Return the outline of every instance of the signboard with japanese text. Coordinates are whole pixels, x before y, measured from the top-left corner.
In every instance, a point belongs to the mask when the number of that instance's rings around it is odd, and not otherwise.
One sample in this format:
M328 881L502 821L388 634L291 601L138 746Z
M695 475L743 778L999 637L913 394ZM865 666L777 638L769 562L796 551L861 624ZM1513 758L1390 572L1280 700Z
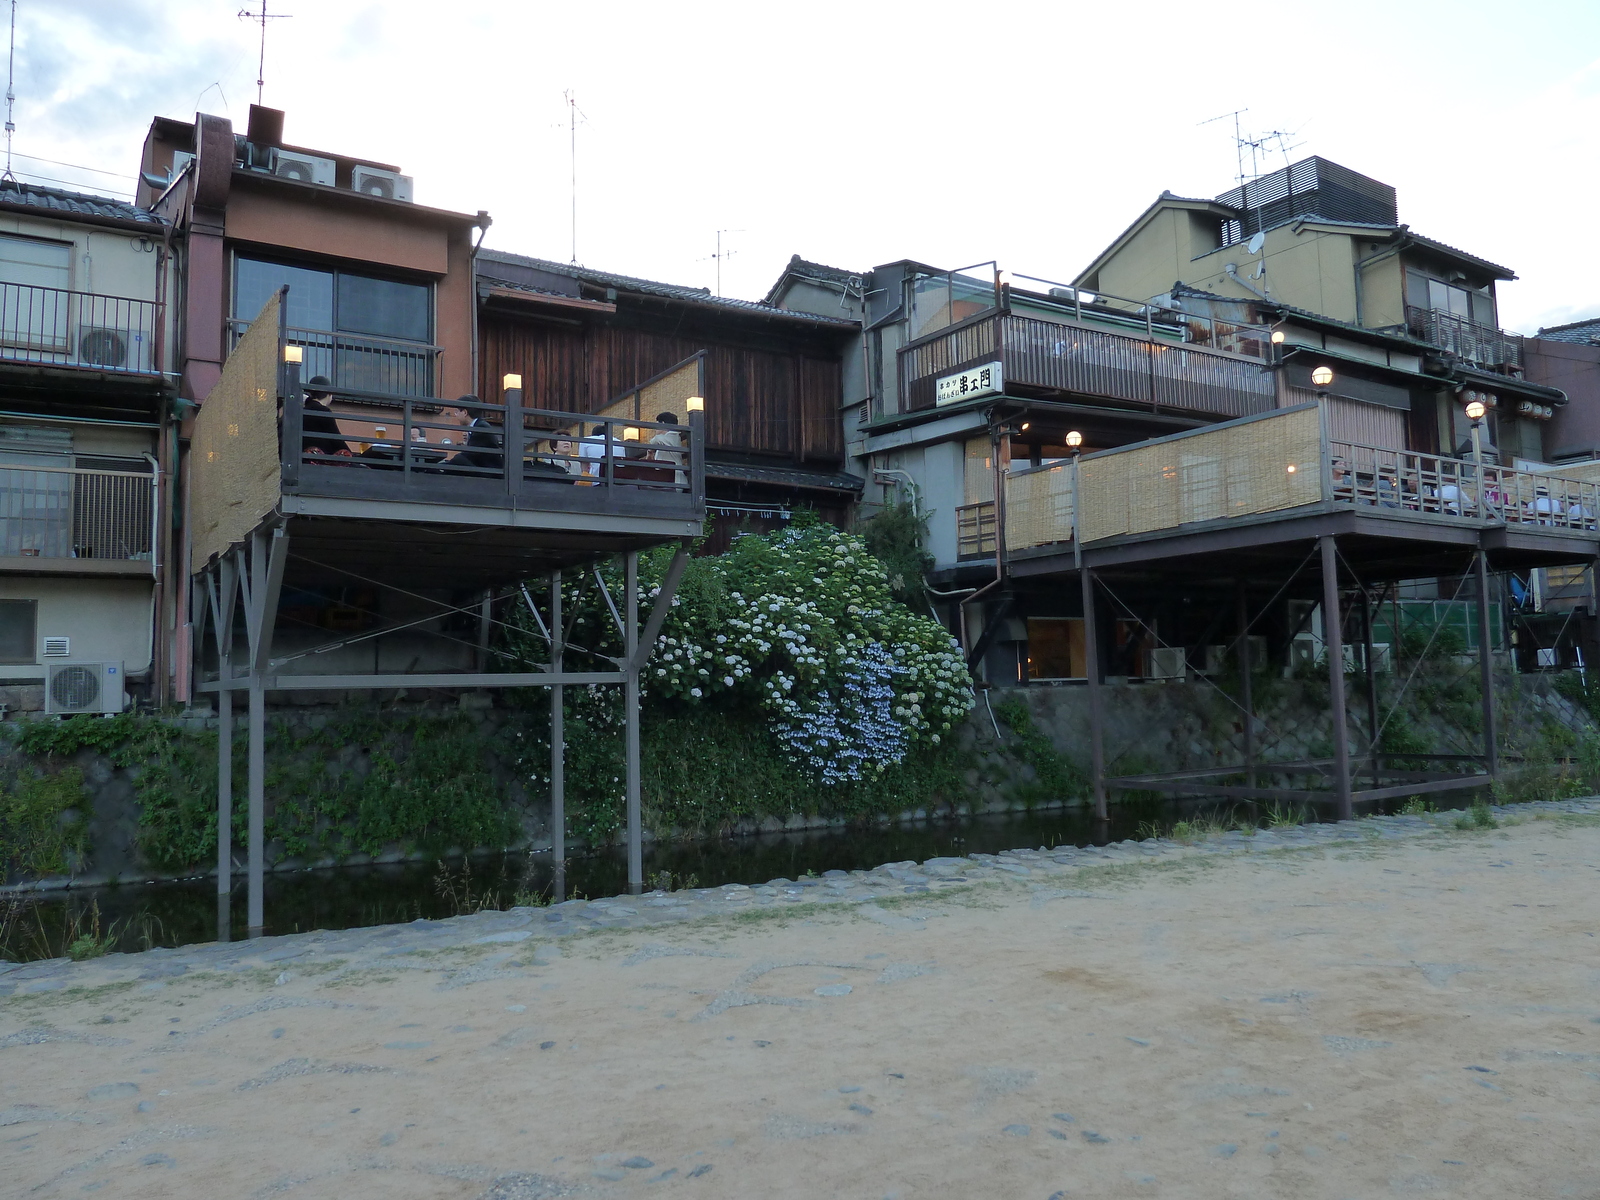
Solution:
M938 378L936 382L936 404L944 405L986 395L1001 393L1004 388L1001 363L997 361L971 368L958 373Z

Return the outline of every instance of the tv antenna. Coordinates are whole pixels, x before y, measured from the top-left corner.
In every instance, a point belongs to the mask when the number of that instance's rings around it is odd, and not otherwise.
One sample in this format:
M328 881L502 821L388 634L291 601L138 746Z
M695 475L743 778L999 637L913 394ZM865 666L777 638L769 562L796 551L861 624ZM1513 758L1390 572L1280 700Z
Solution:
M576 130L580 120L587 122L587 117L577 105L575 91L568 89L563 94L569 111L567 124L569 130L570 152L571 218L571 263L577 266L576 242L577 220L577 185Z
M264 89L264 61L267 26L270 20L291 18L293 14L269 13L266 0L261 0L260 12L256 12L249 9L241 9L237 14L240 19L247 19L260 25L260 48L258 66L258 105L261 105Z
M0 182L8 181L16 185L17 181L12 169L12 142L15 129L14 118L14 60L16 16L17 0L11 0L10 43L8 54L8 84L6 94L6 119L4 127L6 142L6 162L4 172L0 176Z
M722 294L721 280L723 260L732 256L738 252L732 250L724 251L722 247L724 234L746 231L742 229L718 229L716 233L717 250L713 257L716 263L716 294L719 298Z

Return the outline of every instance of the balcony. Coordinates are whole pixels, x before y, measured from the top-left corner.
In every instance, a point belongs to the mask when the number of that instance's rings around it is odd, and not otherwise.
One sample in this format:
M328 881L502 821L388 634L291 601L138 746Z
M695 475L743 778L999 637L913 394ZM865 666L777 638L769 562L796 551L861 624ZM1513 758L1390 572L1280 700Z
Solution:
M687 400L701 394L698 356L652 384L651 404L679 415L679 424L640 420L628 413L587 414L528 407L517 389L498 402L457 401L336 385L329 412L303 401L293 367L282 363L287 342L279 339L276 298L240 338L197 419L191 445L194 564L197 571L266 524L287 526L295 546L291 575L298 579L341 577L456 589L520 580L557 566L698 535L704 519L704 439L701 418ZM298 370L319 371L310 355Z
M0 283L0 361L138 376L157 376L161 370L158 351L162 306L156 302L12 283Z
M285 330L286 343L302 348L302 380L320 376L332 381L336 389L400 396L428 397L434 394L435 363L443 348L423 343L322 330L290 327ZM235 345L252 323L235 319L229 323Z
M1600 484L1510 469L1456 458L1327 439L1316 403L1108 451L1008 474L1002 532L1007 555L1066 549L1080 536L1086 549L1102 542L1310 514L1350 512L1377 519L1431 527L1439 533L1413 530L1405 535L1428 540L1449 528L1463 535L1486 525L1528 536L1595 543L1600 540ZM956 514L959 555L969 559L993 554L996 534L993 503L963 506ZM1590 553L1588 547L1573 545L1573 553Z
M0 568L35 573L113 575L152 575L152 552L155 478L152 474L64 468L0 466Z
M1508 334L1492 326L1481 325L1461 317L1431 309L1406 306L1407 330L1414 337L1446 351L1469 363L1492 370L1511 368L1520 373L1522 365L1522 340L1520 336Z
M1274 382L1259 359L1215 349L1202 349L1193 341L1210 333L1195 324L1200 318L1164 323L1142 335L1100 327L1091 321L1053 320L996 311L940 332L900 350L901 412L912 412L936 406L938 379L999 361L1005 391L1017 387L1066 393L1112 403L1210 417L1239 417L1269 410L1274 406Z

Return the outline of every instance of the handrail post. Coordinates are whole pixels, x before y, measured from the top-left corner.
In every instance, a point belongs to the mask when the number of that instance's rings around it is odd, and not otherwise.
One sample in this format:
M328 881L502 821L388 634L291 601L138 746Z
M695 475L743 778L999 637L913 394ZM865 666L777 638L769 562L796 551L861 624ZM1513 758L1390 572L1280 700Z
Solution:
M689 412L690 450L690 471L687 482L691 498L704 498L705 444L705 424L703 411Z
M523 388L517 387L504 389L504 403L502 445L502 466L507 494L514 495L518 492L522 479L525 448L525 434L522 404L523 398Z

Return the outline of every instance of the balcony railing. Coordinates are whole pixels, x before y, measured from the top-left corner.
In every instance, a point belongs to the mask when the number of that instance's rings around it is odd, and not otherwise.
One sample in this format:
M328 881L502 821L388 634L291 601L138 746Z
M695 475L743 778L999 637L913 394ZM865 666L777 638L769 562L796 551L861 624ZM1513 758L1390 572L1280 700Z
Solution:
M1055 390L1151 408L1226 417L1246 416L1273 408L1274 382L1259 360L1206 349L1164 337L1116 332L1063 318L1059 321L999 313L953 328L900 351L901 411L917 411L935 406L938 378L999 360L1006 389L1017 386ZM1174 327L1173 337L1188 336L1191 326Z
M1451 314L1409 305L1406 310L1408 329L1412 336L1445 350L1469 362L1485 368L1522 367L1522 338Z
M64 468L0 467L0 558L84 559L150 561L153 530L154 478L152 474Z
M330 331L289 327L286 331L287 344L302 348L302 380L320 376L330 379L336 389L378 393L393 396L433 396L436 358L443 350L430 344ZM235 344L251 322L235 320L230 323Z
M154 374L160 371L157 349L162 306L156 302L12 283L0 283L0 361L136 374Z
M1079 535L1086 546L1102 539L1158 532L1195 524L1307 509L1325 511L1349 507L1404 519L1455 524L1496 524L1600 538L1600 485L1433 454L1326 440L1318 407L1312 404L1082 457L1075 469L1069 461L1014 472L1007 476L1004 536L1007 553L1069 543ZM994 518L991 504L957 509L958 554L966 558L994 550L992 527L986 543L977 542L978 520Z

